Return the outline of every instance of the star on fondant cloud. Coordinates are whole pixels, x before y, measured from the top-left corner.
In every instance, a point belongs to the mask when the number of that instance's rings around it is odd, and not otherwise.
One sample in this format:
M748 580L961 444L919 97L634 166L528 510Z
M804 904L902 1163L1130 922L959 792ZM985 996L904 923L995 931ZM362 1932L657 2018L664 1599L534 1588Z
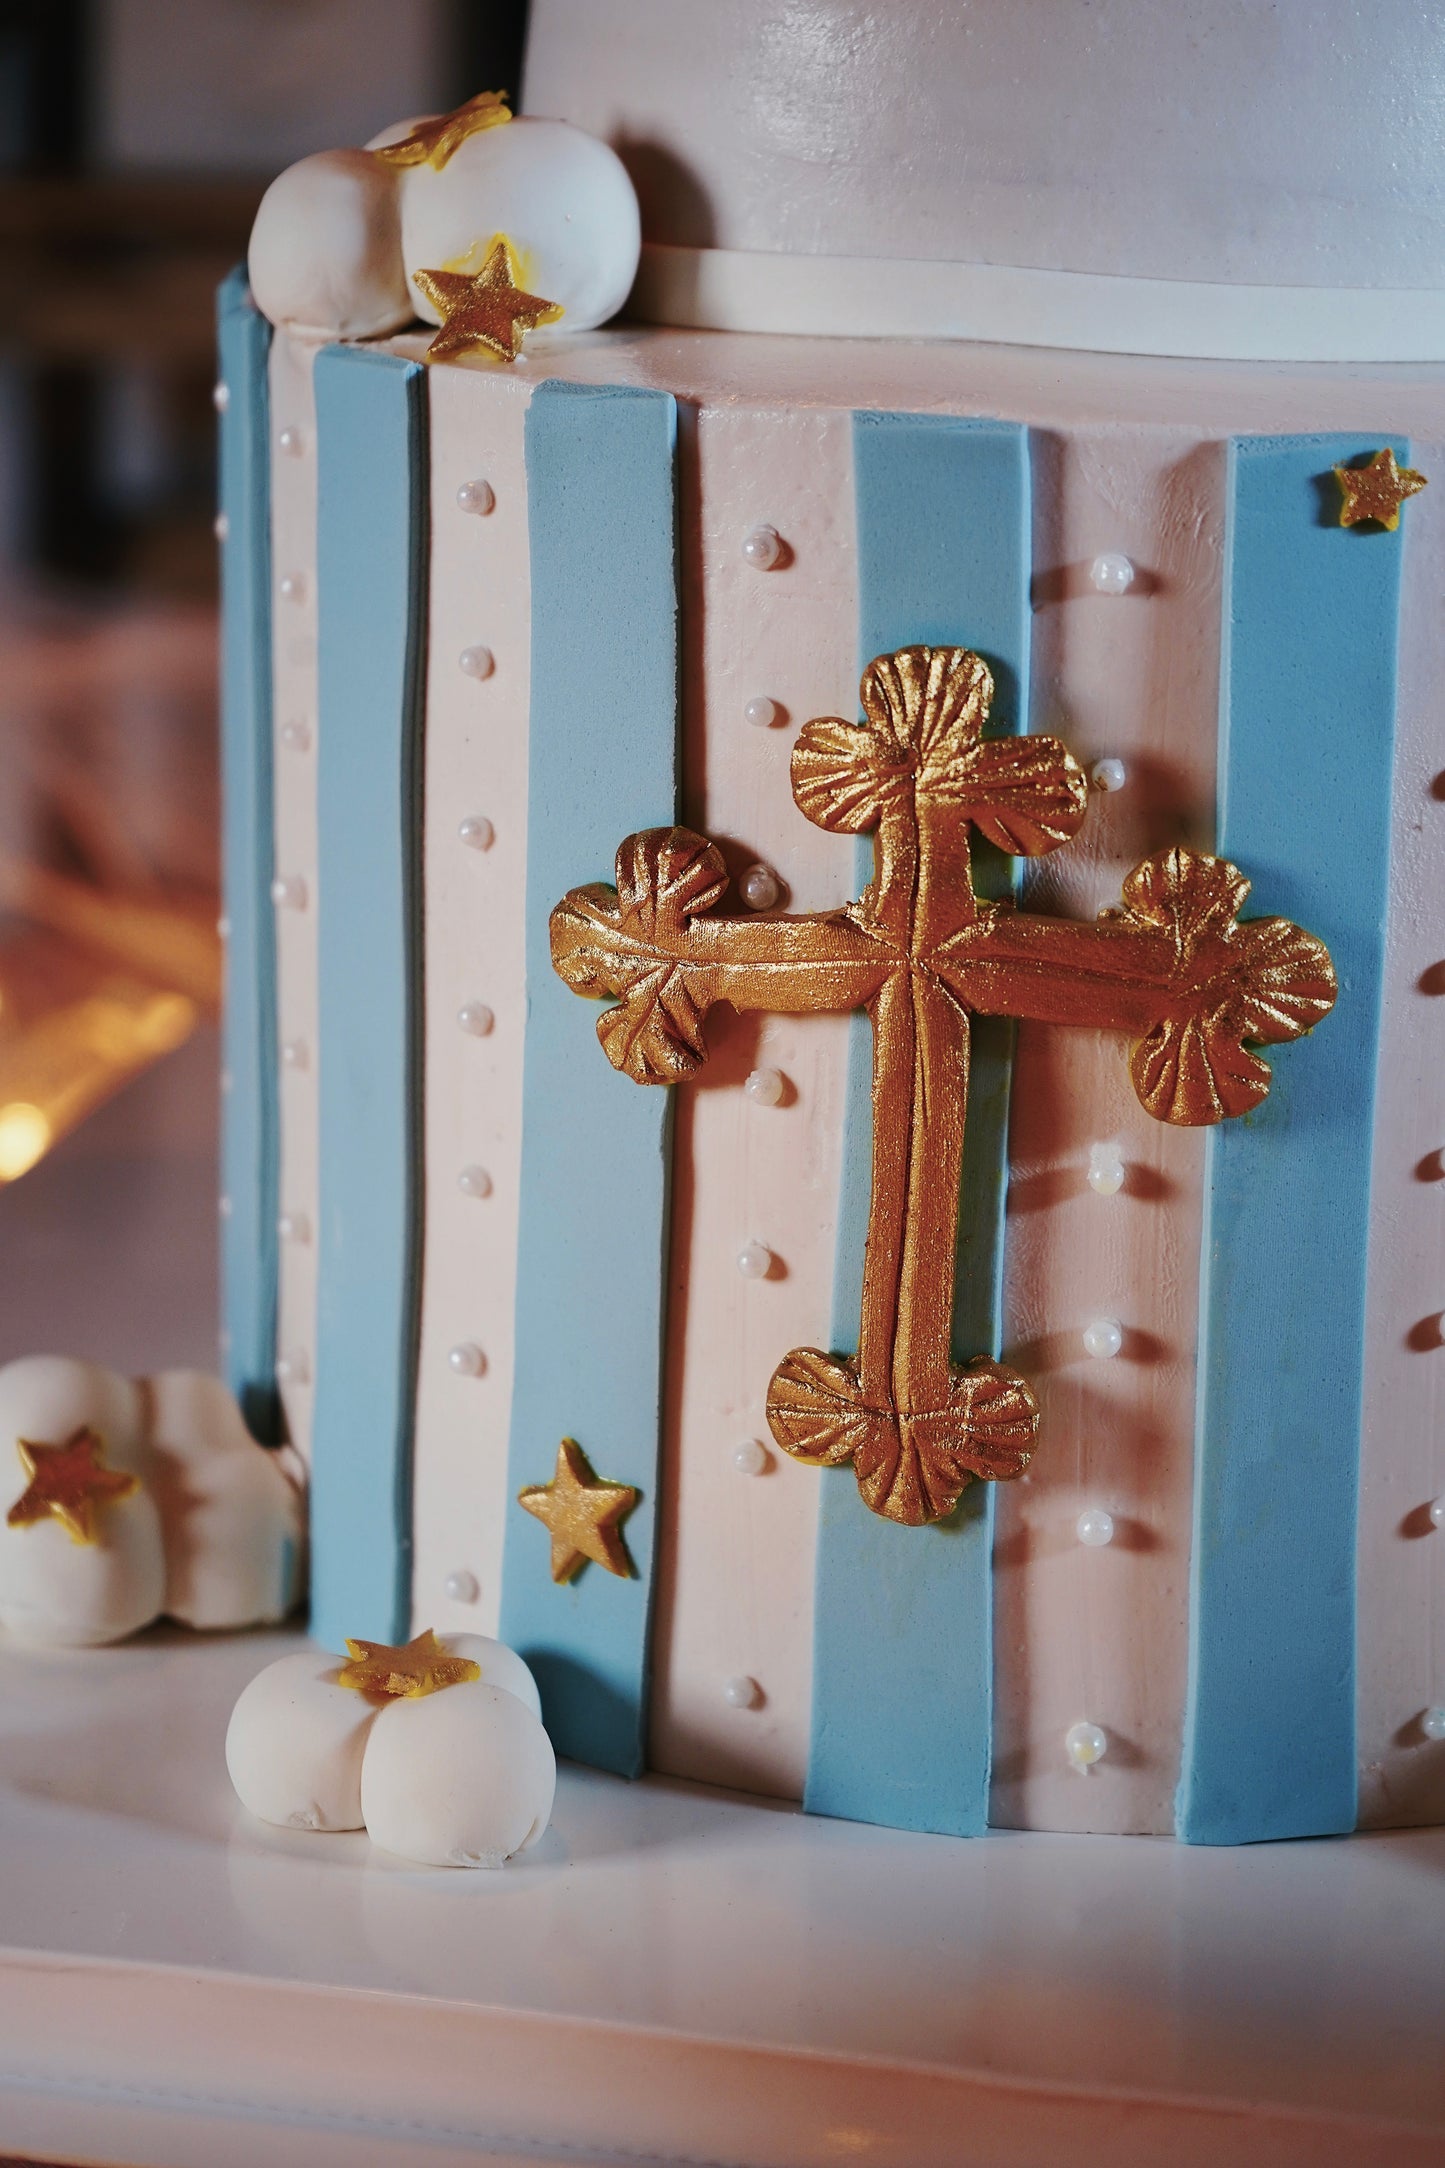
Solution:
M28 1527L53 1516L76 1544L94 1544L97 1539L97 1516L100 1506L118 1504L140 1488L136 1475L106 1466L102 1437L85 1425L74 1430L62 1443L43 1443L17 1438L17 1451L29 1484L9 1510L6 1523L13 1528Z
M556 321L564 314L560 305L527 292L516 284L514 255L506 236L498 236L488 253L480 273L470 274L422 268L413 274L415 284L442 316L442 325L426 351L427 362L441 361L479 347L508 362L516 359L527 331Z
M469 136L512 121L505 93L483 91L447 113L418 122L410 132L397 141L374 147L371 155L390 165L405 168L425 163L438 171L444 168L456 150Z

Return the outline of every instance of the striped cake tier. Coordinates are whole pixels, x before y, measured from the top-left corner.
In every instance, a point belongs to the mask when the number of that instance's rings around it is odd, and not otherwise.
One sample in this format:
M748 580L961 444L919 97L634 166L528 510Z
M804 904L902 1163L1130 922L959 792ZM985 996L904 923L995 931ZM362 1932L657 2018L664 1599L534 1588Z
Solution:
M260 1428L283 1421L311 1468L314 1632L393 1640L421 1627L500 1633L533 1663L558 1751L630 1775L645 1766L906 1828L1145 1831L1219 1843L1445 1818L1445 1748L1421 1719L1445 1700L1445 1443L1435 1416L1445 1278L1437 1013L1445 952L1445 802L1438 716L1445 675L1445 380L1435 368L1290 370L927 344L625 331L531 343L523 364L422 367L420 336L349 348L272 334L235 283L223 295L228 991L225 1267L230 1376ZM765 1396L787 1350L856 1347L871 1157L867 1020L859 1016L711 1013L706 1067L676 1088L641 1089L602 1058L591 1009L551 969L548 914L569 889L610 880L623 837L680 820L718 841L736 887L799 912L842 906L869 876L870 844L805 820L789 787L790 750L809 717L856 716L859 671L875 655L922 643L977 649L994 671L997 726L1058 734L1097 781L1079 837L1022 872L1028 908L1091 922L1139 861L1180 842L1233 860L1254 884L1244 915L1288 917L1328 944L1340 999L1313 1035L1268 1050L1274 1087L1255 1113L1209 1130L1155 1123L1136 1100L1118 1033L976 1021L954 1338L959 1356L999 1355L1030 1379L1043 1409L1036 1456L1016 1483L974 1486L943 1523L903 1528L865 1510L850 1470L800 1466L771 1445ZM562 1437L641 1499L622 1527L634 1572L550 1580L547 1535L516 1494L551 1477ZM1384 448L1435 479L1391 531L1342 527L1333 470ZM1067 1740L1084 1723L1105 1741L1088 1774Z

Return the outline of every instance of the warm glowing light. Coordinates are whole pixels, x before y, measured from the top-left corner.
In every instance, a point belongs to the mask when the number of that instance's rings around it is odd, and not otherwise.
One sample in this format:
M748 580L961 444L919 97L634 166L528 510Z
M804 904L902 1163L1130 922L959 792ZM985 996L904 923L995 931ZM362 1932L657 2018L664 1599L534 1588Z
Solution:
M39 1107L24 1101L14 1101L0 1107L0 1181L10 1182L25 1174L45 1154L52 1140L51 1124Z

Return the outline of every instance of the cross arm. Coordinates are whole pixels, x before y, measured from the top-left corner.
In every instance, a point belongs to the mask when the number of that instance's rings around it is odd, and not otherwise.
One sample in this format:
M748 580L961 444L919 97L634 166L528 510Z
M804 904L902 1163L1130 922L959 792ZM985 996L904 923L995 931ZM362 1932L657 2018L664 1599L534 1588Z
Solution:
M974 1011L1048 1022L1120 1029L1134 1035L1130 1074L1141 1103L1158 1119L1193 1127L1247 1112L1268 1094L1271 1070L1251 1046L1294 1038L1311 1029L1333 1006L1337 982L1327 950L1317 938L1283 919L1237 921L1251 884L1228 862L1178 847L1141 863L1124 883L1124 904L1087 926L994 907L943 941L932 955L933 968L961 1002Z
M551 914L550 932L553 967L575 992L614 999L597 1023L598 1039L614 1067L641 1083L675 1083L694 1073L706 1059L705 1018L714 1003L785 1013L857 1009L872 1001L900 958L848 910L793 917L734 919L707 917L727 887L728 875L718 847L690 830L674 826L629 836L617 852L615 889L599 884L572 890Z

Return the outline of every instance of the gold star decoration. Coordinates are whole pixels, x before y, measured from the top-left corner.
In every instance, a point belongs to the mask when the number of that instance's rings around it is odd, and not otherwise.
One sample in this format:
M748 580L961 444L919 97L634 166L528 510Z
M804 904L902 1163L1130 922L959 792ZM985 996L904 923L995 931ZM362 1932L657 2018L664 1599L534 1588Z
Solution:
M474 134L511 122L506 93L483 91L450 112L420 121L406 137L377 149L371 154L389 165L405 168L425 163L440 171L464 141Z
M59 1445L16 1439L17 1451L29 1485L9 1510L6 1523L14 1528L35 1525L50 1517L59 1521L75 1544L93 1544L97 1541L96 1514L100 1505L119 1502L140 1488L137 1475L105 1466L103 1440L94 1430L82 1426Z
M414 282L443 317L442 326L427 349L425 360L435 363L480 347L509 362L516 359L526 332L540 325L555 322L564 313L561 306L523 290L516 283L516 262L510 241L500 234L490 247L481 271L475 274L421 268L413 274Z
M1343 493L1339 525L1349 528L1369 520L1392 532L1398 529L1402 502L1427 487L1427 478L1417 470L1397 467L1392 446L1377 451L1363 467L1349 468L1337 465L1333 470Z
M559 1446L554 1477L550 1483L526 1488L519 1493L519 1504L548 1528L551 1536L551 1577L558 1585L569 1581L589 1559L619 1577L629 1577L633 1569L617 1524L638 1504L640 1493L635 1487L596 1479L576 1440L564 1437Z
M432 1629L427 1629L405 1645L396 1646L346 1638L351 1661L340 1666L337 1684L365 1693L392 1698L419 1698L456 1684L471 1682L481 1677L480 1666L473 1660L449 1655Z

